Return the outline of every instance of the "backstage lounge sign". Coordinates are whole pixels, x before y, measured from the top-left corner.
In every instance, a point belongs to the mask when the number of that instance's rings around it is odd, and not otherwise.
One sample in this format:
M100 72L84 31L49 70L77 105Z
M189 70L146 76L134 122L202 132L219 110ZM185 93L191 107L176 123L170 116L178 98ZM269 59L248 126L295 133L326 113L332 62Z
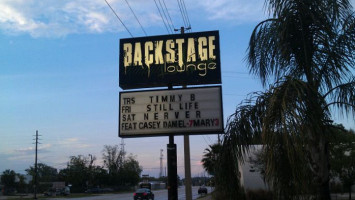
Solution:
M135 38L120 39L119 66L119 84L122 89L129 89L181 85L221 84L220 48L219 45L219 31L209 31L203 32L180 34Z
M119 123L119 137L125 137L161 136L172 134L176 135L191 134L214 134L223 132L223 121L221 87L216 85L215 87L207 87L169 90L160 90L133 92L121 92L119 106L120 110Z

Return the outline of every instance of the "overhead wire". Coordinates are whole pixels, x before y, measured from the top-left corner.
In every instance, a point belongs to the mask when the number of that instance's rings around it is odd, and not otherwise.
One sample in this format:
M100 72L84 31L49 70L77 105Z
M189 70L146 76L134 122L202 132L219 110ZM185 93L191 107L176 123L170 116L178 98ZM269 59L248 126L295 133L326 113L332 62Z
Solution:
M174 30L172 26L171 28L171 26L168 19L167 14L165 14L165 11L163 5L162 6L161 0L158 0L162 11L164 16L171 31L172 33Z
M214 143L211 138L207 135L206 136L207 138L211 145L212 144Z
M202 136L205 142L209 147L210 145L205 138L205 136L203 134Z
M162 15L159 7L156 1L157 0L154 0L156 6L158 10L162 20L165 26L168 33L171 34L171 32L170 32L168 27Z
M167 12L168 16L170 20L170 22L173 28L174 31L175 29L175 28L172 20L166 5L165 2L165 0L162 0L165 8Z
M184 14L181 3L179 0L177 0L178 5L179 7L180 13L181 13L184 24L185 27L187 27L187 24Z
M146 37L147 35L147 34L139 20L135 13L131 7L127 0L125 0L126 3L130 9L133 14L135 18L139 24L141 28L145 35Z
M191 25L190 21L186 7L185 2L184 0L179 0L181 1L183 6L182 6L185 13L185 16L188 24L188 28L190 28L189 31L191 31Z
M125 28L129 34L130 34L132 38L134 37L127 27L123 22L120 17L119 17L115 11L107 1L108 0L105 0L106 3L110 8L117 18Z

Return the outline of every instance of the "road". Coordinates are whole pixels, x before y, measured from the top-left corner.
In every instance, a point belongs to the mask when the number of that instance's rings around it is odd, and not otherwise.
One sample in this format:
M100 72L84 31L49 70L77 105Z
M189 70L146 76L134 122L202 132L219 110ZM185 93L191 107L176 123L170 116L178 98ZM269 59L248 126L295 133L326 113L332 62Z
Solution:
M122 194L104 194L96 196L79 198L75 198L75 200L132 200L133 198L133 193L124 193ZM168 194L167 190L154 190L153 192L155 196L155 200L167 200L168 198ZM186 187L182 186L178 188L178 199L180 200L184 200L186 199L185 192L185 188ZM192 187L192 199L196 199L199 197L198 192L198 187ZM70 199L72 198L51 198L51 200L59 200ZM208 188L208 192L211 192L211 188L207 187Z

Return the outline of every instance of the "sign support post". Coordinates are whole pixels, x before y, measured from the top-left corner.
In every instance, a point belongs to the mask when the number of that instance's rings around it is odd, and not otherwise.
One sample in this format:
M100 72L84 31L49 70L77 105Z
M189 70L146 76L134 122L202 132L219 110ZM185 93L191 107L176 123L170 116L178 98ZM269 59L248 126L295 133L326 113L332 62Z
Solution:
M191 175L191 171L190 152L190 146L189 135L185 134L184 137L184 159L185 177L185 190L186 200L192 200L192 190ZM183 34L185 33L185 28L183 27L181 27L180 31L182 35ZM183 88L186 88L186 85L184 85ZM190 27L186 29L189 30L190 28Z
M167 157L168 177L168 200L178 200L178 193L177 188L178 190L177 175L177 153L176 144L174 144L174 136L175 135L171 134L169 136L169 144L167 144ZM172 89L172 85L169 85L168 88L170 90Z
M189 135L184 135L184 157L185 175L185 188L186 200L192 200L191 175L191 170L190 153L190 146Z
M174 137L175 136L171 135L169 137L169 143L167 146L167 154L168 178L168 200L177 200L178 198L177 183L177 155L176 144L174 144Z

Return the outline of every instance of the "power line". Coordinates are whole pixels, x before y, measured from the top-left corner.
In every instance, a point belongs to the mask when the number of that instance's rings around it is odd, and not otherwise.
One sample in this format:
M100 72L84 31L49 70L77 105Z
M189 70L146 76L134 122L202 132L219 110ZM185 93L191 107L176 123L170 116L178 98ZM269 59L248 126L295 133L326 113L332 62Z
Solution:
M226 73L231 74L229 73L243 74L249 75L251 73L247 72L236 71L230 70L223 70L222 73Z
M169 17L171 25L172 25L174 31L175 28L172 20L166 5L165 2L165 0L163 0L163 3Z
M165 15L165 11L163 6L160 0L158 0L162 11L166 21L167 21L167 23L172 33L174 29L172 28L170 24L168 18L166 13Z
M214 143L211 138L207 135L206 136L207 138L210 143L213 144Z
M138 19L136 15L133 10L129 4L127 0L125 0L125 1L133 14L139 24L141 28L147 37L147 34L142 25Z
M191 25L188 14L186 7L185 2L184 0L179 0L181 1L183 6L182 5L184 12L185 10L185 16L187 20L188 24L188 26L190 29L191 32Z
M107 1L108 0L105 0L106 3L110 8L117 18L125 28L129 34L130 34L132 38L134 37L131 32L130 32L126 26L117 14L111 6Z
M159 7L156 1L157 0L154 0L156 6L158 10L162 20L166 28L168 33L171 34L171 31L170 33L167 25L162 15Z
M208 146L210 145L206 140L204 136L202 135L205 142Z
M184 21L184 26L187 27L186 19L185 18L182 7L181 2L178 0L177 1L181 15L182 15L183 23Z

